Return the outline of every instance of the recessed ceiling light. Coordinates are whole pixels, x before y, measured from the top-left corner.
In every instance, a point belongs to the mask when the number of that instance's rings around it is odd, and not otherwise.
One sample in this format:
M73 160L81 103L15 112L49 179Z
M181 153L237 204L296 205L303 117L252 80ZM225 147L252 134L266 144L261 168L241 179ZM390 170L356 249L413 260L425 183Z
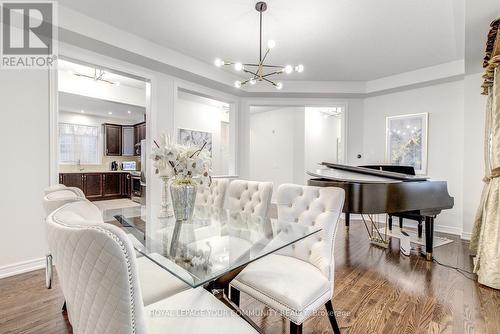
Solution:
M85 111L83 109L79 112L84 113L85 113Z
M129 114L131 114L131 111L129 110L126 112Z
M120 82L116 81L115 84L115 85L120 86Z
M112 115L112 114L111 110L109 113L108 111L108 115Z

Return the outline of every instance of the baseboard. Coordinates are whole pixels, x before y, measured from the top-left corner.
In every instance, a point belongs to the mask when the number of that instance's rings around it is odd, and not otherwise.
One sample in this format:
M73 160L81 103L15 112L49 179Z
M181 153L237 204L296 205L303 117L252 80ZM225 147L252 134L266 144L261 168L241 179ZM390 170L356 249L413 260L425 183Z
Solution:
M12 276L31 271L43 268L45 267L45 258L41 258L39 259L35 259L8 265L6 266L0 267L0 279Z
M461 235L461 239L464 240L470 241L471 239L472 233L470 232L462 232Z
M434 231L449 234L461 236L461 238L466 240L470 240L470 233L466 233L462 231L462 229L455 227L444 225L434 224ZM416 229L418 225L416 221L408 220L410 219L404 219L404 227ZM374 221L380 223L384 223L386 218L386 214L378 214L373 217ZM355 214L351 214L351 220L361 220L361 215ZM393 225L399 225L399 221L398 218L393 218ZM466 239L465 235L469 235L469 239ZM366 215L365 218L366 221Z

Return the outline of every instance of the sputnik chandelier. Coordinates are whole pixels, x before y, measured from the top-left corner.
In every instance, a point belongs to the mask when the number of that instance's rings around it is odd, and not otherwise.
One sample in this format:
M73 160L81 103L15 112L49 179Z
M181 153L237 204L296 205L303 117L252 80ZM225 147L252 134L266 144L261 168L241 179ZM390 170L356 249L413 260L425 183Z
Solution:
M293 72L303 72L305 66L301 65L291 66L293 65L270 65L264 63L271 49L273 49L276 44L274 40L268 40L267 44L267 48L263 56L262 51L262 14L267 8L267 4L264 2L257 2L255 6L256 10L259 12L260 20L259 49L259 63L244 63L220 60L218 57L215 61L215 66L219 67L226 66L233 66L236 71L242 71L245 73L250 75L250 78L244 81L235 81L234 85L236 88L240 88L244 85L248 84L253 85L258 81L264 81L269 83L279 90L283 88L283 85L281 81L276 82L271 79L271 77L285 73L285 74L289 74Z

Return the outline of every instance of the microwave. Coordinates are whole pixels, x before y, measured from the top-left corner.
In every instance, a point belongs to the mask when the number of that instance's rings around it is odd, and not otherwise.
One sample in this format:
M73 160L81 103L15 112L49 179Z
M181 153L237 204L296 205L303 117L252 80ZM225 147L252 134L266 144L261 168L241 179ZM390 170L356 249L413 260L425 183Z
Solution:
M123 171L136 171L136 162L134 161L124 161L126 162L122 162L121 165Z

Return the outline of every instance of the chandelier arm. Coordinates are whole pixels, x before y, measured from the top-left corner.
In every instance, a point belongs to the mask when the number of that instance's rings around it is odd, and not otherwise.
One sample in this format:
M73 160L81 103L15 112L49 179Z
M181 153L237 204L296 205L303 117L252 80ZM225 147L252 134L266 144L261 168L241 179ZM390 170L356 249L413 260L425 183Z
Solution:
M253 76L258 78L259 76L258 74L249 70L245 69L242 70L246 73L252 74Z
M99 71L99 75L97 79L98 80L104 80L103 77L103 76L105 73L104 71L100 70Z
M262 67L275 68L279 68L284 69L285 67L286 66L276 65L269 65L263 64Z
M276 72L272 72L264 75L261 77L264 78L272 75L281 74L284 72L280 71L274 71Z
M248 79L246 80L242 82L241 81L241 85L243 85L247 84L250 80L251 79Z
M272 84L274 86L278 85L274 82L266 78L262 77L261 78L261 79Z

